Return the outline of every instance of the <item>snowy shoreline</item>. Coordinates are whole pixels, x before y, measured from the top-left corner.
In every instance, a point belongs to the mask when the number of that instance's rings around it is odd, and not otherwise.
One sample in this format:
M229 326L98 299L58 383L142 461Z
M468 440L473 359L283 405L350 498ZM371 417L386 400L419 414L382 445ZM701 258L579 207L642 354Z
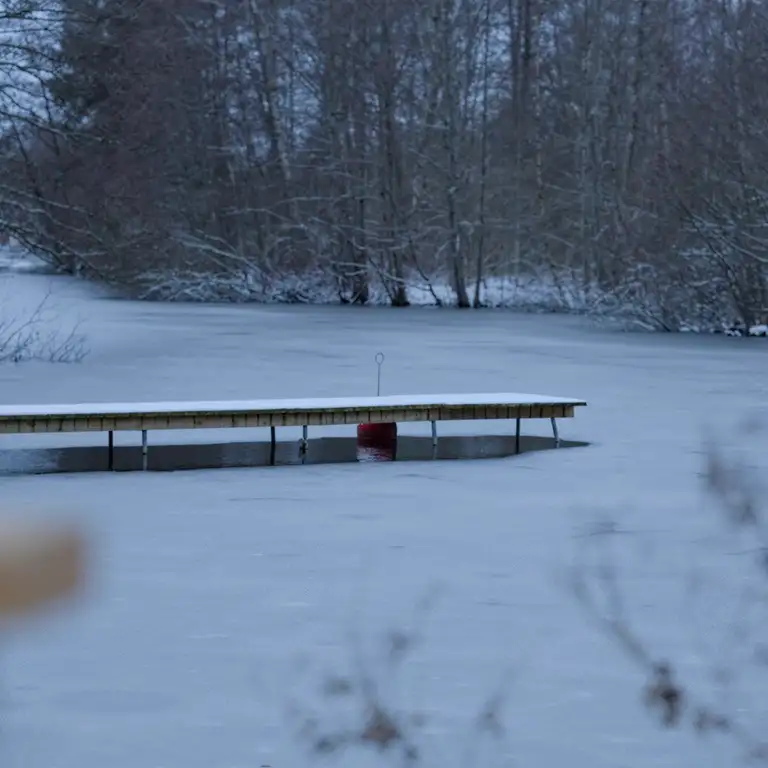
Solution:
M731 337L768 338L768 324L755 324L749 328L736 324L723 324L715 327L684 323L675 329L661 329L622 309L610 306L611 301L594 293L590 298L575 288L565 289L561 281L529 276L525 278L492 278L483 281L480 307L473 310L493 309L526 314L576 315L588 317L599 323L629 331L668 333L721 334ZM134 297L149 302L217 305L238 304L344 306L338 295L327 287L311 281L304 285L300 279L289 279L267 288L242 281L220 280L209 276L208 283L202 277L194 280L168 277ZM407 283L406 292L410 307L430 309L457 310L450 285L439 281L429 284L417 280ZM0 247L0 274L38 274L57 277L47 264L18 247ZM387 295L374 285L365 306L398 309L390 306Z

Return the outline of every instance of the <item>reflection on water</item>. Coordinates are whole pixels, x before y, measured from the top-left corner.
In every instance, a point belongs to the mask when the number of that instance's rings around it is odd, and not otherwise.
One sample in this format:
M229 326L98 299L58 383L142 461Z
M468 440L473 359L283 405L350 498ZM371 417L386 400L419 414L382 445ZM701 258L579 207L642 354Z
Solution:
M375 445L360 443L353 437L321 437L309 440L306 452L302 452L299 441L277 442L273 453L269 442L237 442L210 444L150 445L149 468L152 472L194 469L247 467L392 461L462 460L511 457L515 455L515 438L503 435L482 435L478 436L446 436L439 439L437 446L433 447L431 437L400 436L395 445ZM108 467L107 447L88 447L0 451L0 474L17 474L106 471ZM141 466L141 448L136 446L116 446L114 456L115 471L139 470ZM550 449L555 449L552 437L523 436L521 440L520 453ZM561 449L585 446L585 442L561 441Z
M378 446L368 445L358 442L356 449L356 460L359 462L374 462L393 461L397 459L397 443L396 441L390 446Z
M404 461L429 461L439 459L496 459L515 455L515 438L504 435L442 436L435 448L430 437L399 437L395 444L374 445L357 441L354 437L320 437L309 441L305 453L298 442L276 442L273 455L269 442L245 443L215 443L208 445L149 445L149 469L153 471L169 471L187 469L211 469L219 467L259 467L298 464L340 464L357 462ZM107 451L105 447L80 446L71 448L58 448L0 451L0 474L44 474L56 472L95 472L107 469ZM141 449L137 446L115 446L114 471L141 470ZM552 437L521 437L519 453L555 449ZM588 444L563 440L560 448L580 447Z

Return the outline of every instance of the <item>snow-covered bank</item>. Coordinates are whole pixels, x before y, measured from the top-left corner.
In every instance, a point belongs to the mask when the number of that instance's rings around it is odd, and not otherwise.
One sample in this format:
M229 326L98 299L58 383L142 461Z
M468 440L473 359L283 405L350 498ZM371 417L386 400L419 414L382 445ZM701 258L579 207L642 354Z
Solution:
M505 309L516 312L582 315L625 330L663 331L724 334L730 337L768 337L768 325L759 322L748 327L733 321L734 312L725 308L690 306L660 307L643 291L638 289L609 292L573 273L556 273L546 270L535 273L524 273L514 276L489 276L481 281L476 297L481 308ZM256 271L221 275L165 272L147 273L140 281L140 287L132 291L140 299L157 302L201 303L206 304L231 303L337 305L344 304L336 280L328 269L315 269L301 275L267 276ZM456 293L448 279L430 278L413 274L406 280L407 303L413 307L455 307ZM20 248L0 246L0 273L46 273L50 270L44 262ZM365 304L375 307L390 306L390 298L381 282L373 277ZM475 284L469 287L473 303L475 298Z
M689 304L680 296L666 305L648 291L632 285L609 291L586 281L578 274L541 271L514 276L488 277L482 280L476 293L474 285L468 287L474 306L476 298L479 307L511 310L516 312L571 314L583 315L628 330L706 333L724 333L730 336L768 337L768 326L762 323L747 326L734 322L736 315L732 307L700 305L692 296ZM151 274L139 296L151 300L205 303L218 302L255 302L269 304L337 305L343 302L339 290L328 270L318 270L305 274L270 278L257 274L214 276L207 274ZM435 278L429 280L411 274L404 285L409 306L452 308L456 306L456 291L447 279ZM371 306L390 306L391 299L381 282L374 279L370 283L366 303Z

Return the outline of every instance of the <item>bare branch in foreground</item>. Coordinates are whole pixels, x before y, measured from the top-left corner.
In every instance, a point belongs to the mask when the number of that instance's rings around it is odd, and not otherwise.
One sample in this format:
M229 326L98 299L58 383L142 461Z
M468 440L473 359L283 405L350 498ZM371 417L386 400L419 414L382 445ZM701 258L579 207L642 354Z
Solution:
M79 363L87 356L88 352L85 335L81 334L78 323L65 330L58 328L54 318L50 317L48 311L49 293L41 301L28 315L12 315L8 317L0 317L0 363L5 362L18 363L28 361L36 361L58 363Z

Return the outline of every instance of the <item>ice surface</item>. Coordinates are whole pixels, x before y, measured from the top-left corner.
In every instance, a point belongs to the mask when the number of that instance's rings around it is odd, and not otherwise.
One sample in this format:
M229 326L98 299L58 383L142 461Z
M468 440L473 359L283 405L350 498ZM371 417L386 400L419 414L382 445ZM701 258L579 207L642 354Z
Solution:
M561 426L563 437L591 441L589 448L528 454L509 460L297 467L260 469L1 478L4 510L78 519L90 530L93 549L92 588L72 610L39 619L4 639L0 763L5 768L235 768L311 766L318 763L298 747L295 709L311 702L323 725L342 728L351 721L348 706L318 696L325 675L354 666L350 629L358 629L367 659L384 656L383 632L413 627L415 604L436 584L443 594L425 623L424 639L397 675L382 661L373 665L383 698L401 711L425 714L421 765L490 768L510 757L519 766L593 768L736 765L739 754L724 738L703 739L657 728L640 702L643 676L584 616L566 587L565 570L603 540L616 548L628 616L657 655L675 660L705 698L712 698L711 661L722 656L723 628L738 615L747 562L701 494L702 440L710 429L723 449L743 450L745 462L764 472L768 458L763 432L748 446L732 431L736 421L766 415L766 353L762 343L719 337L627 335L590 329L580 319L484 312L295 307L144 305L95 295L82 283L18 274L5 286L18 300L51 287L61 318L79 318L93 350L80 366L30 364L0 368L3 403L177 401L352 396L376 391L375 352L386 353L381 389L386 395L411 392L548 391L583 396L591 405ZM486 699L510 672L503 741L483 743L473 761L471 726ZM749 726L766 716L763 678L753 674L718 699ZM93 435L1 437L3 448L94 440ZM362 766L394 763L355 754L333 764ZM597 537L594 522L614 518L616 536ZM706 586L696 602L688 589L691 572ZM473 422L449 424L453 434L477 432ZM407 431L427 435L429 426L412 424ZM549 424L532 423L528 429L548 434ZM482 430L509 430L503 421ZM734 650L736 668L749 669Z
M219 401L191 401L144 403L85 403L69 404L0 406L0 418L11 418L45 416L77 416L142 414L241 413L300 411L351 410L386 407L401 408L415 407L422 408L435 408L443 406L526 405L551 405L555 404L586 405L583 401L568 398L516 393L496 393L468 394L449 394L404 395L365 397L278 399Z

